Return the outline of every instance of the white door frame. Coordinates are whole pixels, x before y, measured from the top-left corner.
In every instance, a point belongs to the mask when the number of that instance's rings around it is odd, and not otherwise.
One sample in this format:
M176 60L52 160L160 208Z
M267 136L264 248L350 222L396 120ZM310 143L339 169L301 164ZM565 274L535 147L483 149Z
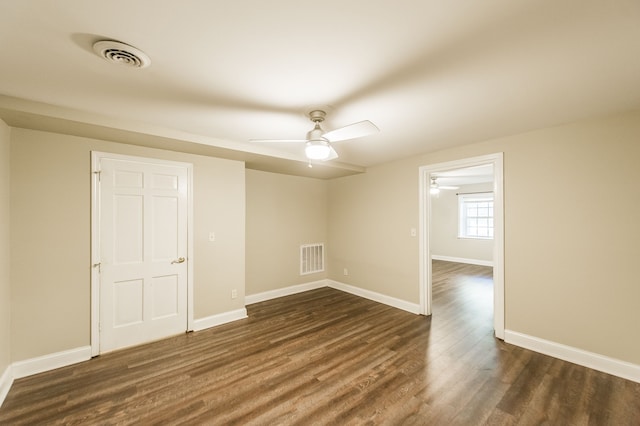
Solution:
M100 331L99 327L100 311L100 280L99 265L101 257L100 252L100 196L99 192L100 164L101 159L110 159L141 162L151 164L185 167L188 175L187 182L187 256L189 260L187 266L187 322L186 331L192 331L194 327L193 296L194 241L193 234L193 164L166 160L92 151L91 156L91 180L91 263L90 267L91 273L91 333L90 337L91 351L91 356L96 356L100 354Z
M431 198L429 192L431 174L468 167L492 164L494 172L493 190L494 194L494 243L493 250L494 326L495 336L500 339L504 339L505 322L504 275L504 213L503 190L503 153L496 153L487 155L440 163L423 166L419 168L419 197L420 201L419 212L419 243L420 269L419 273L420 287L420 313L424 315L432 315L432 273L430 243L429 238L431 231Z

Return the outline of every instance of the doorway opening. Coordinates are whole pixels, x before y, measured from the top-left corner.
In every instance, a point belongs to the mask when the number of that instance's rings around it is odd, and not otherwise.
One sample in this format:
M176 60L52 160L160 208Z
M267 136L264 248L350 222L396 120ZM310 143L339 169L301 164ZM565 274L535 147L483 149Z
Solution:
M420 167L420 296L421 314L432 315L433 279L433 261L449 261L493 266L493 327L496 338L504 339L504 285L503 184L503 158L502 153L483 156ZM456 235L447 240L437 239L438 233L444 226L435 227L435 216L441 214L436 203L441 198L454 198L458 207L453 218L448 213L449 227L455 226L457 230ZM475 212L468 220L458 213L459 206L466 201L469 205L483 208L470 211ZM491 197L491 216L486 201Z

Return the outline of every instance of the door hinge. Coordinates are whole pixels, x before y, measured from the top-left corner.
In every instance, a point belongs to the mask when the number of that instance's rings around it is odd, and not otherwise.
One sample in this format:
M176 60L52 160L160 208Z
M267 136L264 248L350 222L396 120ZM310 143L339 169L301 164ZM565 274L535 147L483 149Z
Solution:
M92 172L96 175L97 175L98 181L101 181L101 171L99 170L97 171Z
M100 274L101 270L101 261L100 263L96 263L91 266L94 268L98 268L98 271Z

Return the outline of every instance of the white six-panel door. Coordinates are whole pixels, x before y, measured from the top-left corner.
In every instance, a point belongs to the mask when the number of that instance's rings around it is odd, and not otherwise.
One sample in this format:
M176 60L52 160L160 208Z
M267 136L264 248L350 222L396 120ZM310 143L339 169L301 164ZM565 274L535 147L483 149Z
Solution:
M98 203L99 260L96 266L99 270L99 352L102 353L178 334L187 330L188 218L188 168L180 165L160 164L140 160L100 158L97 183Z

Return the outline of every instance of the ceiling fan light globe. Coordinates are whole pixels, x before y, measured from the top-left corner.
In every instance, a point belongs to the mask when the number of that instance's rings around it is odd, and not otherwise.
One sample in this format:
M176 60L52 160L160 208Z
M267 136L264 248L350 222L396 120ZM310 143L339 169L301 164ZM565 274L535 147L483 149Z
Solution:
M311 140L306 143L305 150L305 154L308 159L313 160L323 160L328 158L331 152L330 146L328 142L323 140Z

